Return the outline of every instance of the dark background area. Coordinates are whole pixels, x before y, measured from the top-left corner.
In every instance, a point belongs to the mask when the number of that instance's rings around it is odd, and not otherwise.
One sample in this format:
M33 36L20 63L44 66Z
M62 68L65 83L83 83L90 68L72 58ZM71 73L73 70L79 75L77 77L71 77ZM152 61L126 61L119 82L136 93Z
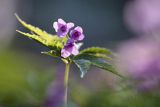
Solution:
M18 2L19 7L18 5L16 13L20 14L18 15L21 17L27 22L31 24L39 27L53 34L55 33L53 27L53 22L57 20L59 18L63 18L64 20L73 22L80 26L82 26L84 30L85 36L86 37L84 41L85 44L84 47L93 46L98 45L96 46L101 46L111 48L113 48L116 43L120 41L128 39L133 37L132 35L127 29L124 24L123 19L123 8L125 4L126 0L99 0L101 1L93 0L41 0L28 0L24 2L24 0ZM15 37L14 42L16 46L25 50L24 47L27 48L31 48L33 51L38 50L42 50L42 47L37 44L39 46L35 46L35 45L36 44L29 40L19 35ZM17 29L23 30L24 28L20 25L18 23ZM25 42L29 42L30 43L18 45L21 41Z

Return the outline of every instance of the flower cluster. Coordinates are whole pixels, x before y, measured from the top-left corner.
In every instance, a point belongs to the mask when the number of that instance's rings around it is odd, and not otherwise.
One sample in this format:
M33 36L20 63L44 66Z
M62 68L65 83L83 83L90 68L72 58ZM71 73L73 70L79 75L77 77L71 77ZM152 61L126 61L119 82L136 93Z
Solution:
M74 27L74 23L68 22L70 23L67 23L63 20L62 19L58 19L58 22L54 22L53 25L54 28L57 34L57 36L62 37L68 36L68 38L67 42L64 46L61 51L61 56L64 58L66 58L70 56L71 55L77 55L79 52L78 47L76 45L77 42L83 40L84 38L83 29L79 26L78 26L73 29L70 29Z

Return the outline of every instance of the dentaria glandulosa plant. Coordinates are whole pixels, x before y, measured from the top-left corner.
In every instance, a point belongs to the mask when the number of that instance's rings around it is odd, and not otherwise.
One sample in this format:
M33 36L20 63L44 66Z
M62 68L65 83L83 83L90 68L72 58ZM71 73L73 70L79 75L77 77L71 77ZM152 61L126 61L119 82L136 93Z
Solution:
M64 101L64 106L67 107L67 92L69 73L70 65L73 64L75 64L79 69L81 73L81 78L85 77L84 76L90 68L92 66L94 66L105 70L113 73L117 75L119 75L115 70L111 63L112 57L111 59L112 53L112 52L105 48L96 47L92 47L79 51L79 50L83 43L82 42L85 37L83 29L79 26L75 26L74 23L68 22L70 23L66 23L63 19L58 19L58 21L53 23L53 27L55 30L56 34L54 35L48 33L44 31L37 27L35 27L23 21L15 14L16 17L21 24L26 28L31 31L31 33L27 33L17 30L17 32L40 43L47 47L48 47L48 51L44 52L40 52L43 54L49 55L53 57L57 57L57 58L62 60L62 62L64 62L66 66L65 70L64 83L65 92Z

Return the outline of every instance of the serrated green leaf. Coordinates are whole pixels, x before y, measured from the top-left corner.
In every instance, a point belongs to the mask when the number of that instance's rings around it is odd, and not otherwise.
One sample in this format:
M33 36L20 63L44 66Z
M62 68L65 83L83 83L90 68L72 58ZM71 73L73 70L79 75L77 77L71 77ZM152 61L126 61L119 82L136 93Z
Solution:
M81 74L81 78L85 77L84 76L90 68L92 66L94 66L107 71L117 75L121 77L122 77L116 70L113 65L108 62L104 61L106 60L99 59L89 60L84 59L80 59L78 60L74 60L74 62L80 70Z
M74 62L80 70L81 72L81 78L85 77L84 76L90 68L91 64L92 63L88 60L81 59L79 60L74 60Z
M93 54L93 56L100 58L102 58L108 60L112 60L112 58L106 55L97 53L98 54Z
M33 25L28 24L22 20L20 18L16 13L15 15L16 17L19 22L26 28L31 31L31 34L29 33L22 32L18 30L16 31L19 33L36 41L51 49L52 50L53 50L57 53L55 54L60 54L60 50L62 49L64 45L67 41L67 37L61 38L55 35L52 35L48 33L45 31L44 31L37 27L31 26ZM52 55L49 53L48 53L48 54Z
M37 35L41 36L42 38L46 38L50 39L51 36L51 39L53 35L49 34L46 32L37 27L33 26L29 24L28 24L22 20L21 19L16 13L15 15L17 19L23 26Z
M113 65L112 66L111 62L107 61L109 60L107 59L111 57L108 57L103 54L93 54L85 53L78 56L78 57L76 56L73 60L80 69L81 72L86 72L84 73L85 75L90 66L94 66L99 68L113 73L117 75L122 77L115 69ZM89 63L90 65L87 69L83 70L82 69L80 65L86 65L85 62ZM80 63L77 63L77 61L79 62L80 60Z
M78 55L73 58L76 59L90 59L88 60L93 59L102 58L106 60L112 60L112 58L104 54L94 53L84 53L79 55Z
M88 60L100 58L107 60L112 60L112 59L109 55L113 54L112 53L112 52L105 48L95 47L91 47L86 49L85 49L81 51L78 55L73 58L74 59L90 59Z
M42 30L39 28L32 25L28 24L21 19L20 18L16 13L15 15L16 17L19 22L26 28L32 32L32 34L27 33L27 34L23 32L17 31L20 33L25 35L26 36L31 37L30 35L34 35L34 37L32 36L32 39L36 40L41 43L41 41L38 41L42 39L46 41L44 44L45 46L50 47L54 47L55 49L55 46L58 47L62 48L63 46L63 42L66 42L67 40L67 38L61 38L55 35L52 35L48 33L47 32Z
M25 33L18 30L16 30L17 32L25 36L35 40L43 44L44 46L46 44L46 40L42 38L41 38L38 36L34 34Z
M97 53L101 54L105 54L109 55L113 53L109 50L105 48L97 47L91 47L86 49L85 49L80 52L80 54L89 53L93 53L91 54L96 53L97 55Z
M105 70L113 73L114 74L118 75L118 76L122 77L116 70L114 66L108 62L102 59L97 59L95 60L90 60L92 65Z

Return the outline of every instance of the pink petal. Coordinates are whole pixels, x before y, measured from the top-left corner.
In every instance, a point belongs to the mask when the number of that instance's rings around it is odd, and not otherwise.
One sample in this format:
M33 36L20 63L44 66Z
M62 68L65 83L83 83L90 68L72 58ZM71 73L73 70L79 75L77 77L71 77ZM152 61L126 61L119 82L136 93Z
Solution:
M74 23L67 23L67 28L70 29L70 28L74 27Z
M72 49L72 54L74 55L78 55L79 53L79 52L76 46L75 45Z
M61 52L61 56L64 58L66 58L70 56L72 54L64 49L62 49Z
M81 34L78 39L79 40L83 40L84 39L84 35L82 34Z
M58 21L58 23L65 25L66 23L63 19L59 18Z
M71 30L70 33L70 35L72 35L74 30Z
M56 22L53 23L53 27L57 33L58 30L58 23Z
M78 26L74 29L80 32L81 33L83 33L83 29L79 26Z
M63 32L65 33L59 31L58 30L56 34L60 37L65 37L67 34L67 32Z

